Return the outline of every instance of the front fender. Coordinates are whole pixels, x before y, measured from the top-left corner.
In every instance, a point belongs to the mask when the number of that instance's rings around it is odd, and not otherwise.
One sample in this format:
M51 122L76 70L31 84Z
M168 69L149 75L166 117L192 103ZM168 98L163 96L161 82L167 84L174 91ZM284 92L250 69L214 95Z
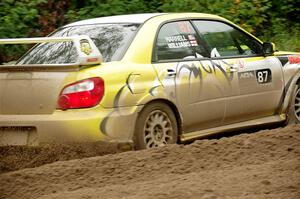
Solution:
M282 114L286 113L289 107L291 100L291 99L293 96L294 91L296 87L299 82L300 78L300 66L295 73L287 82L285 88L285 94L281 109L280 114Z

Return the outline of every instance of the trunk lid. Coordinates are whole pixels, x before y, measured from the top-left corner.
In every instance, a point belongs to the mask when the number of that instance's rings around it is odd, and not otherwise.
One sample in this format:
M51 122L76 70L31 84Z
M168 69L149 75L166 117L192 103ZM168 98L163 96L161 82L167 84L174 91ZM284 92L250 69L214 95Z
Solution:
M52 68L48 68L44 66L32 68L27 68L23 66L10 66L10 68L6 66L0 66L0 115L9 115L46 114L50 114L56 109L58 97L61 89L63 85L63 81L67 75L71 73L70 68L63 70L61 69L65 68L60 66L59 70L55 71L54 72ZM77 70L74 67L73 70Z

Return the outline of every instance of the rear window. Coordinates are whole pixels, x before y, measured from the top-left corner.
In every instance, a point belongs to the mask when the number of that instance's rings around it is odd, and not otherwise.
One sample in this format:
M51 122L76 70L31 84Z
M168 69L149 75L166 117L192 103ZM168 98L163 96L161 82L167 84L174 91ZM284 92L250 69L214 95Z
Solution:
M138 24L98 24L94 25L84 25L80 26L66 27L57 31L50 36L53 37L62 37L78 35L88 35L94 42L96 46L97 46L103 57L103 62L117 61L121 59L132 40L139 26ZM60 43L46 43L40 44L35 47L21 58L18 64L53 64L74 63L76 62L77 56L75 48L72 42L64 42Z

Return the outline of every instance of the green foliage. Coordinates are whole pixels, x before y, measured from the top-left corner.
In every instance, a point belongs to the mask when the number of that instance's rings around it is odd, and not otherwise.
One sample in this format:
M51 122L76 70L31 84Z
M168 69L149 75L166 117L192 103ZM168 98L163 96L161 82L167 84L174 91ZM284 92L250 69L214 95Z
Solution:
M204 0L200 1L194 0L184 0L186 1L178 0L166 0L161 9L166 12L198 12L209 13L219 15L226 18L239 25L251 32L254 33L258 30L260 30L268 20L269 16L267 14L270 9L272 5L271 1L265 0L257 0L251 1L247 0L241 1L243 0Z
M209 13L219 15L228 19L239 25L257 36L266 40L274 42L280 50L299 50L300 44L299 38L300 30L300 11L299 0L287 0L283 1L271 0L175 0L62 0L58 1L48 0L0 0L0 38L10 38L40 36L48 34L58 27L69 22L90 18L115 15L124 14L162 12L196 12ZM6 47L0 46L0 62L7 61L14 59L24 52L25 47Z
M37 5L46 1L47 0L24 0L20 1L8 0L2 0L0 3L0 38L9 38L26 37L31 36L38 35L38 26L36 22L38 18L38 14ZM18 56L26 50L27 50L26 46L0 46L0 61L8 61L12 59L15 59L16 55Z
M273 22L272 29L270 30L266 30L264 35L262 37L264 41L269 41L275 43L277 49L287 51L296 51L300 52L300 29L299 24L288 21L286 19L282 19L276 18Z
M25 36L32 33L37 30L38 27L36 22L38 15L37 5L46 1L47 0L25 0L21 1L7 0L2 0L0 3L1 10L0 8L0 38L11 37L20 37Z
M84 7L79 9L71 10L68 12L67 17L70 21L75 21L83 19L93 18L98 17L114 15L126 14L131 13L131 14L136 13L140 13L151 12L155 11L155 1L149 1L151 2L140 0L97 0L99 1L91 0L86 0L88 1L84 1ZM152 8L153 10L150 9Z

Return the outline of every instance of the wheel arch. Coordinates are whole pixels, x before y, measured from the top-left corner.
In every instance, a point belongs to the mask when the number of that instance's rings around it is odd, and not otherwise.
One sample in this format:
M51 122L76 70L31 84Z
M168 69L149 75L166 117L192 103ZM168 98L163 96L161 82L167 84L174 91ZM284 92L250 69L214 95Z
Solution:
M182 130L182 116L179 111L176 105L171 101L166 99L160 98L156 99L154 99L150 101L145 104L144 103L143 109L142 107L139 111L139 113L147 106L153 103L161 103L165 104L170 107L174 114L176 118L178 130L178 138L180 134L181 136Z

